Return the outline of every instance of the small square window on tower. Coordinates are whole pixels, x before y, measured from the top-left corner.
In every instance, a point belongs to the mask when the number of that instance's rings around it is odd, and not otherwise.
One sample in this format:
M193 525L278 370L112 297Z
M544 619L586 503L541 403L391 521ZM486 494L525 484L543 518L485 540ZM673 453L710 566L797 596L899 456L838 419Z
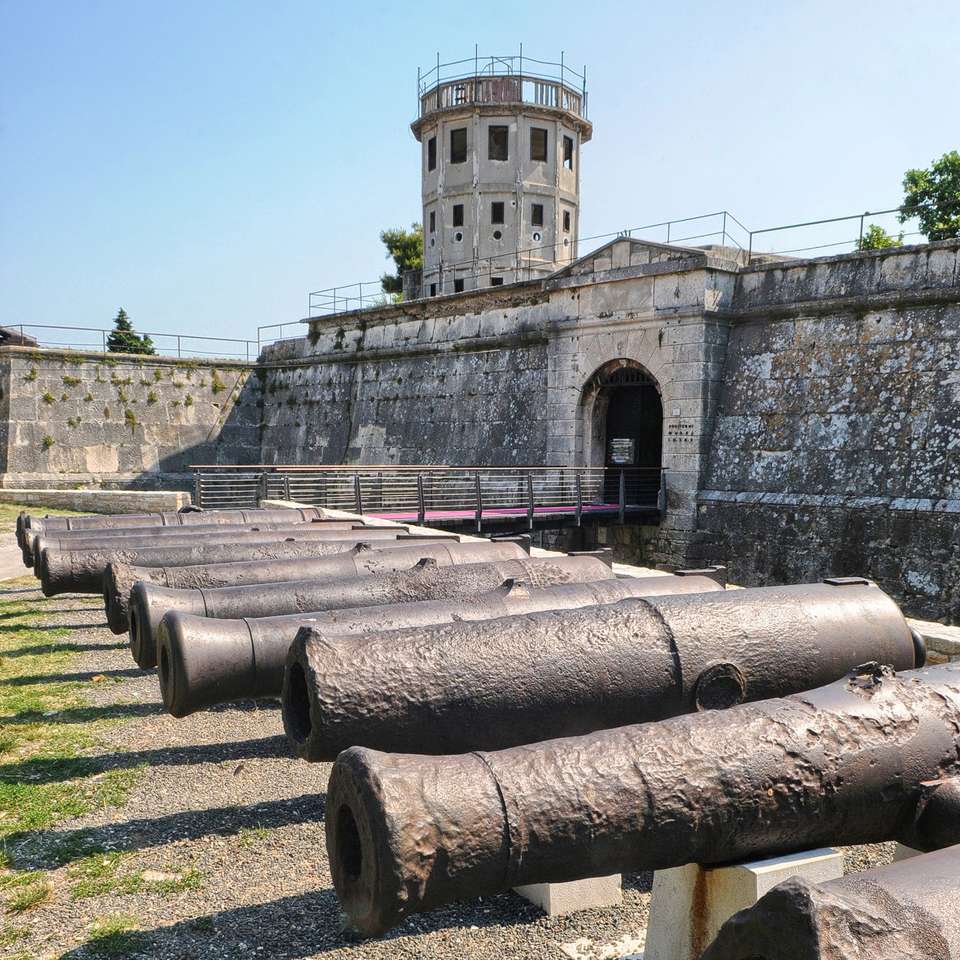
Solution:
M490 286L496 286L503 285L503 276L494 276L490 278Z
M454 292L464 292L464 278L455 278L454 281Z
M492 125L488 127L488 159L493 160L504 161L508 160L508 127L504 125Z
M533 203L531 206L531 225L537 227L542 227L544 222L544 205L540 203Z
M450 131L450 164L465 163L467 158L467 128L455 128Z
M564 166L568 169L573 170L574 162L574 142L572 138L564 135L563 140Z
M436 137L432 137L428 139L427 148L427 167L428 171L433 171L436 167L437 156L436 151Z
M430 211L429 216L429 232L434 234L436 223L436 215L435 211Z
M571 226L571 214L569 210L563 210L563 232L570 232Z
M464 204L454 204L452 210L452 225L455 227L463 226L464 222Z
M548 129L535 127L530 129L530 160L537 162L546 162L548 158Z
M504 202L500 201L491 202L491 224L504 224Z

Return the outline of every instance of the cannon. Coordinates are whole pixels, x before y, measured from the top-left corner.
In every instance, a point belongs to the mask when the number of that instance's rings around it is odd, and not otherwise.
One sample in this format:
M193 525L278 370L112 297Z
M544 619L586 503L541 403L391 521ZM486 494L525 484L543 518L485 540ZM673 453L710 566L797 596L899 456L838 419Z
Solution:
M36 533L63 530L67 531L135 527L170 526L188 526L196 524L226 524L272 522L288 522L297 516L304 521L325 518L325 511L321 508L271 508L206 510L194 507L187 507L178 511L132 514L97 514L77 516L53 516L37 517L21 514L23 522L18 521L18 537L29 531ZM23 543L18 539L19 546L23 547Z
M817 584L623 600L613 604L526 614L482 622L465 622L369 633L362 637L325 636L323 629L301 629L289 651L283 694L283 715L288 737L298 757L325 761L352 744L390 751L437 754L506 747L792 693L841 678L853 665L874 659L907 669L919 662L918 643L895 603L873 583L860 579L834 579Z
M485 579L475 574L461 584L460 598L406 602L255 619L215 620L172 611L163 618L157 633L157 653L162 700L170 713L179 717L214 704L247 697L277 696L281 693L288 650L299 628L307 625L328 635L361 636L370 631L502 617L529 610L565 608L609 602L627 597L679 590L721 590L721 586L712 578L651 577L627 580L605 579L592 583L592 576L606 567L596 558L568 558L562 560L504 564L498 566L524 566L540 564L536 574L545 587L531 589L513 579L481 593L472 592Z
M508 540L460 543L455 541L419 541L415 544L408 540L386 541L379 540L375 551L371 542L358 544L351 550L329 557L300 560L251 561L174 567L150 567L110 562L103 575L103 595L108 624L113 632L119 634L127 631L129 598L135 582L142 581L172 588L222 588L260 583L353 577L410 569L423 558L435 559L439 565L447 565L522 558L528 555L518 540Z
M423 558L411 569L371 576L264 583L214 589L177 590L146 582L134 583L129 600L129 636L134 659L142 666L155 666L155 635L163 616L172 611L214 619L270 618L292 614L302 617L321 611L418 601L468 598L494 589L509 578L520 578L534 586L615 578L611 567L595 557L530 560L526 559L440 567L435 558Z
M373 529L352 531L314 532L310 534L282 534L280 539L267 533L269 540L236 541L232 539L204 538L202 543L170 546L110 547L99 550L44 551L41 555L40 573L41 587L45 597L67 592L100 593L103 588L103 577L107 564L114 562L138 564L149 566L170 566L223 563L250 560L290 559L325 556L348 550L360 542L396 541L409 535L395 529Z
M702 960L901 960L960 960L960 846L955 846L816 885L797 876L778 884L753 906L734 915L721 928L715 940L702 955Z
M288 526L264 530L257 528L249 530L234 527L220 527L205 533L195 534L188 529L172 528L172 535L165 538L111 538L104 540L83 538L78 541L52 541L45 537L35 538L34 571L36 576L42 580L45 565L59 570L64 562L60 558L66 555L71 555L73 569L81 569L85 562L76 560L77 555L93 557L98 554L139 553L202 545L227 544L265 544L290 541L355 539L374 529L373 538L390 538L409 531L407 527L385 528L371 528L353 525L345 527L331 528L325 525L306 523L295 527Z
M222 536L231 531L296 531L306 529L345 530L367 527L360 521L338 521L289 519L283 522L240 524L198 524L187 526L134 527L112 528L101 530L55 531L48 533L32 533L26 537L22 553L25 566L34 567L39 554L43 548L72 549L94 548L121 540L126 542L137 541L154 543L160 540L166 542L174 538L184 539L209 535Z
M949 664L900 674L874 663L817 690L735 707L495 751L437 757L382 753L362 747L349 748L336 759L327 789L326 841L335 889L350 922L364 934L380 934L409 915L458 900L491 894L520 885L674 867L690 863L714 864L829 845L874 843L913 835L929 780L957 778L960 768L960 665ZM960 819L953 817L954 842L960 841Z

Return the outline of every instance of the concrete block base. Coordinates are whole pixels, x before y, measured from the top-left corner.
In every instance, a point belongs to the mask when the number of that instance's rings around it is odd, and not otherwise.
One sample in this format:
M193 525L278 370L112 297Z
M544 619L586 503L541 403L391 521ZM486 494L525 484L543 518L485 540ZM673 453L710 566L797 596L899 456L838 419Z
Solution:
M191 503L191 494L179 491L145 490L114 490L92 489L76 490L54 489L23 489L7 488L0 490L0 502L22 504L37 508L45 507L72 510L85 513L120 514L130 513L176 511ZM41 513L39 509L31 512Z
M654 877L644 960L697 960L715 937L721 925L735 913L752 905L775 885L792 876L801 876L813 883L840 878L843 874L843 857L830 847L816 850L720 867L706 867L696 864L655 872Z
M909 859L916 856L920 855L920 851L897 842L895 846L893 861L897 862Z
M622 890L621 875L613 875L560 883L547 883L519 886L514 888L515 892L543 910L549 916L559 916L585 910L617 906L622 903Z

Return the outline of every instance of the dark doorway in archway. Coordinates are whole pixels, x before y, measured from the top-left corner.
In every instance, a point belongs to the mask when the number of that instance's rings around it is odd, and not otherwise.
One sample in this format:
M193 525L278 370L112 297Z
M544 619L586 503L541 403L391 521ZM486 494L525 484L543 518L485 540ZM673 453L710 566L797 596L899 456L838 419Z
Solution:
M656 385L645 372L637 368L623 367L607 376L604 385L608 397L605 436L605 462L607 466L632 466L656 468L661 467L662 447L662 403Z
M607 469L604 475L604 500L608 503L619 502L622 482L624 484L623 495L631 503L655 501L659 490L662 447L663 413L660 395L655 381L640 366L621 364L601 371L596 376L596 385L599 390L595 412L595 437L603 443L603 461Z

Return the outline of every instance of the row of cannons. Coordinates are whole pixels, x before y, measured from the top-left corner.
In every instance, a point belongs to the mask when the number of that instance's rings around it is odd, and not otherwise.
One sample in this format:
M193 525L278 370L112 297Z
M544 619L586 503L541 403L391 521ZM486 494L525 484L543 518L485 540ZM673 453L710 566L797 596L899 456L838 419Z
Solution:
M844 958L960 959L960 804L960 664L924 668L925 648L891 599L867 579L835 578L816 584L728 591L720 569L626 579L597 555L532 558L517 540L476 542L325 518L325 511L287 508L79 518L19 518L17 539L45 594L102 592L111 630L128 633L135 662L157 671L163 703L176 718L234 699L280 696L285 733L294 754L309 761L334 761L327 792L326 840L336 893L351 924L364 935L379 935L417 912L530 884L699 864L720 864L818 847L896 840L922 853L910 860L824 883L789 879L723 925L702 960L838 960Z

